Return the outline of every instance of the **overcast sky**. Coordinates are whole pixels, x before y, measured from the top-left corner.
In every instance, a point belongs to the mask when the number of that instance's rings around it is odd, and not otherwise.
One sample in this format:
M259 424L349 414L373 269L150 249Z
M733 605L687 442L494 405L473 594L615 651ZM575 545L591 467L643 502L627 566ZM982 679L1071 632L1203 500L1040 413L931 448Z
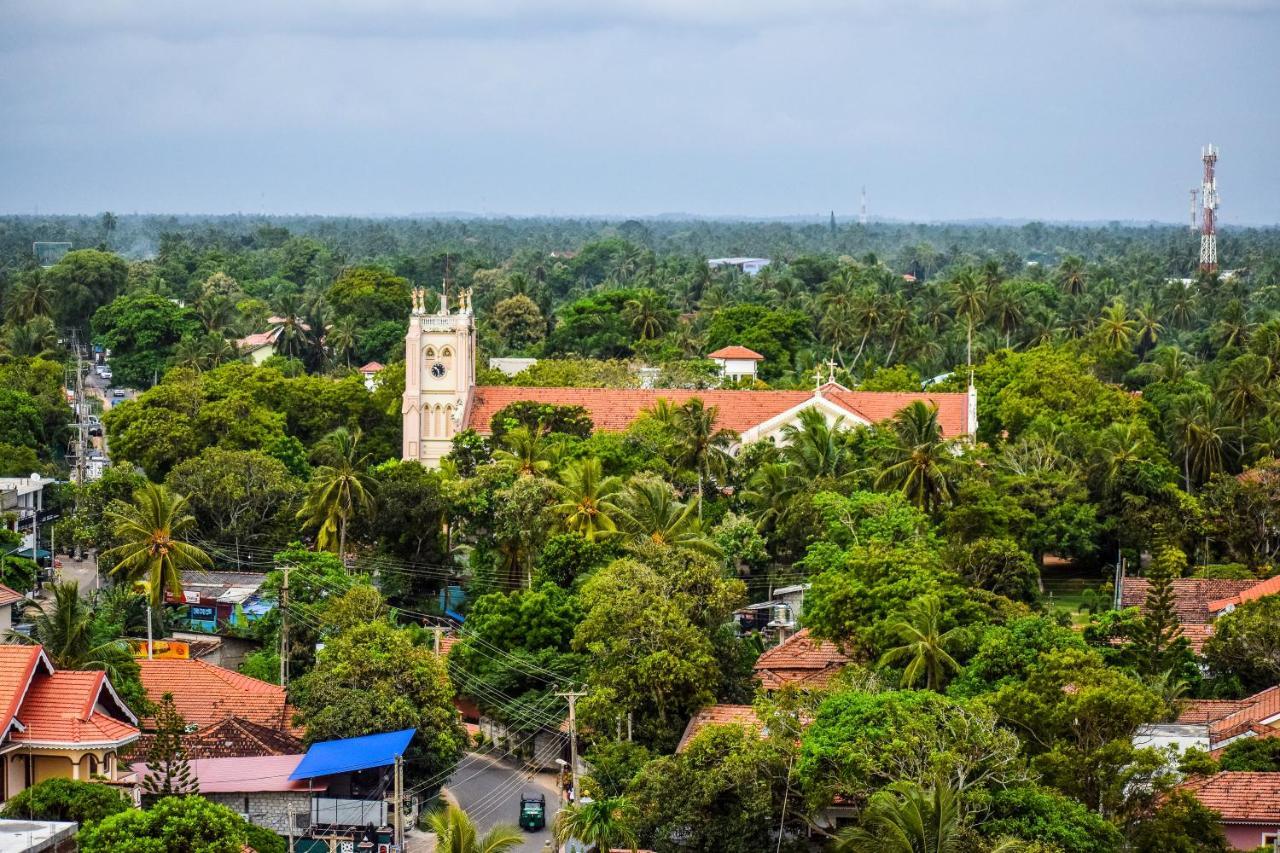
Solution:
M860 187L866 185L871 215L914 220L1033 217L1057 220L1149 219L1185 222L1204 142L1220 145L1220 219L1227 224L1280 223L1280 0L437 0L0 0L0 212L225 212L393 214L462 211L484 214L733 215L857 214Z

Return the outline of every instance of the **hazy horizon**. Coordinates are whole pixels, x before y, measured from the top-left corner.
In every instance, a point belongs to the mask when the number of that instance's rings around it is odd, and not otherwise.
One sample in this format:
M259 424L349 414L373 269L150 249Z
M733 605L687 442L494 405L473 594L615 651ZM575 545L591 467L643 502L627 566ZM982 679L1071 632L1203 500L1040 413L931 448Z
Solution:
M442 0L427 8L411 0L199 4L142 0L50 6L31 0L7 0L0 10L0 117L0 212L13 214L300 215L373 217L672 218L783 220L814 216L856 217L863 185L872 219L893 222L1187 223L1189 190L1199 182L1201 145L1219 145L1220 221L1225 227L1280 224L1280 66L1273 53L1280 31L1280 0L972 0L804 0L784 7L758 0L631 0L610 5L573 0Z

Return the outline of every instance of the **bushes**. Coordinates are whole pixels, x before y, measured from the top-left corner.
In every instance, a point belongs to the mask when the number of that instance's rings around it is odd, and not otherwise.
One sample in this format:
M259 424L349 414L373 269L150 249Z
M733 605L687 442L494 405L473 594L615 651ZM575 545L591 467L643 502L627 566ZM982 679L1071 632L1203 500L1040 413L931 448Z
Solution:
M0 817L58 821L74 821L83 825L100 821L110 816L127 810L131 804L119 791L106 785L69 779L56 778L46 780L22 791L8 800L0 812Z

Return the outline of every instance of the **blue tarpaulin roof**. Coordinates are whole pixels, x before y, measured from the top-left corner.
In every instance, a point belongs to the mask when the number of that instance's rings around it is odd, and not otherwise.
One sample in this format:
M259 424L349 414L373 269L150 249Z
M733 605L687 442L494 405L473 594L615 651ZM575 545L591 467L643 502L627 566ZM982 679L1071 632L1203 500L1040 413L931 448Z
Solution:
M411 729L312 744L301 761L289 777L290 780L306 779L394 764L396 756L402 756L417 729Z

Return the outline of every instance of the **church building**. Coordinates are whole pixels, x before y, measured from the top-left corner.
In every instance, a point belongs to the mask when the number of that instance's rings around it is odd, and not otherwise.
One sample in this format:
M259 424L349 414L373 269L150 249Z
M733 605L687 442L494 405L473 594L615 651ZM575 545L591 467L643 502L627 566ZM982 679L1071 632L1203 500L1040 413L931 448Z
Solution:
M785 390L714 390L521 387L475 385L476 337L470 292L463 291L452 308L446 298L436 313L426 311L426 291L414 290L413 308L406 340L406 372L403 405L403 457L435 469L450 451L454 435L469 428L487 436L493 415L511 403L523 401L584 407L597 430L623 431L661 398L677 405L695 397L718 409L718 426L738 432L741 446L767 437L780 442L782 430L807 408L817 408L832 422L841 417L850 428L888 420L910 403L920 399L936 407L944 438L972 437L977 431L976 389L956 393L854 391L830 380L811 391Z

